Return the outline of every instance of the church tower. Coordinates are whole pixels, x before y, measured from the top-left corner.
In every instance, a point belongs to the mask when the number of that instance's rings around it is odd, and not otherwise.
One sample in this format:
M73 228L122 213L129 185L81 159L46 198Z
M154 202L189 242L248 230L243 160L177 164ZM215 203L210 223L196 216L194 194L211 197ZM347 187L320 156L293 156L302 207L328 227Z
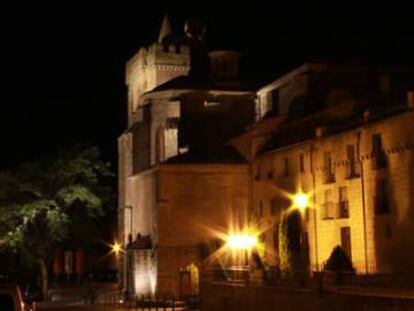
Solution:
M128 90L128 127L132 126L134 123L142 120L143 116L141 97L144 93L150 91L159 85L181 75L187 75L190 69L190 51L189 47L172 34L169 18L165 15L160 29L158 41L147 47L141 48L128 62L126 66L126 75L125 79Z

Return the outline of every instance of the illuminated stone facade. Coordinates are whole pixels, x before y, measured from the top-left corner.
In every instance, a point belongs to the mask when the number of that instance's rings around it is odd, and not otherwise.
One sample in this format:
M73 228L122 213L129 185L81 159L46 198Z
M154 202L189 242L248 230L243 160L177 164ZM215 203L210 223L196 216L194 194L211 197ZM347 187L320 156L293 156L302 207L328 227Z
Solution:
M335 246L340 245L351 259L358 273L412 273L414 269L411 259L414 254L414 240L409 231L414 229L414 140L411 134L414 129L414 118L412 93L407 97L404 89L398 90L393 94L380 83L385 77L376 71L377 76L363 69L355 68L340 69L319 66L315 67L305 65L259 91L265 103L262 107L286 107L283 97L295 103L290 95L295 93L305 99L297 109L290 109L291 118L276 129L273 133L259 136L262 141L267 139L267 143L251 162L255 181L253 190L254 204L253 211L259 217L261 225L265 230L261 237L266 247L265 263L271 267L279 265L279 227L283 211L290 207L290 213L299 217L298 256L307 258L298 269L317 271L321 269ZM292 201L286 193L293 194L301 191L308 193L309 207L305 212L292 208ZM306 105L313 103L312 97L321 99L319 110L308 114ZM270 103L275 96L265 96L272 92L278 94L277 103ZM330 86L333 76L337 77L340 82ZM359 73L360 78L357 84L353 78ZM314 90L323 90L322 94L317 94ZM369 89L369 85L379 87Z
M183 276L179 272L193 263L201 273L205 268L209 267L209 255L214 252L211 244L221 235L226 234L230 224L238 224L242 225L247 223L247 214L250 196L249 192L250 176L248 163L218 164L200 164L182 163L176 164L162 164L159 171L160 176L158 231L158 252L159 256L158 273L158 290L162 293L174 293L186 296ZM197 285L194 280L190 280L191 285Z
M238 82L240 54L230 51L217 51L204 55L202 35L193 35L199 31L187 23L186 35L176 36L169 31L168 22L164 19L159 41L147 48L143 48L128 62L126 70L126 83L128 87L128 129L118 138L119 160L119 191L118 238L131 256L124 256L119 262L121 284L134 294L163 293L183 294L185 285L179 285L187 270L194 276L195 266L201 263L200 245L208 237L193 235L191 210L201 218L224 220L222 207L206 209L207 194L219 193L222 185L223 195L210 202L225 202L227 206L238 205L241 211L246 208L246 187L236 191L226 175L221 176L220 172L240 170L237 165L243 166L239 185L247 186L246 160L244 166L240 164L241 156L236 152L236 165L232 154L228 163L228 157L211 158L224 143L243 132L256 118L255 92L250 87ZM167 174L169 165L173 165L178 160L190 174ZM194 202L182 201L183 192L171 194L173 190L183 184L187 185L185 189ZM195 163L210 163L204 176L191 165ZM151 246L143 247L137 240L138 234L151 240ZM209 174L215 179L218 175L217 183L208 184ZM211 66L204 67L206 57L210 57Z

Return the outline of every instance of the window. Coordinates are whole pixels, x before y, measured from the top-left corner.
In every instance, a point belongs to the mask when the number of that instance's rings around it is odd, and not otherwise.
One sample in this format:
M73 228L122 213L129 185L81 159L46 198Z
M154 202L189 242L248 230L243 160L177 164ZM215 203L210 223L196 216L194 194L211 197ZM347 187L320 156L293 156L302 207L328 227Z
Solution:
M324 174L325 172L324 179L325 183L331 183L335 182L335 177L333 169L331 153L325 153L324 156Z
M357 169L355 155L355 150L354 145L347 145L346 151L347 153L347 162L348 160L347 169L347 178L352 178L359 177L359 173Z
M347 187L340 187L339 190L339 217L342 218L348 218L349 216L349 206L347 192Z
M305 171L304 168L304 155L302 152L299 157L299 162L300 172L304 172Z
M324 198L324 202L322 205L322 211L323 209L322 218L325 219L333 219L334 217L334 208L332 200L332 190L330 189L326 190L325 189Z
M374 198L374 200L375 210L376 214L388 214L390 211L389 205L388 188L388 183L386 179L382 179L377 181L376 186L376 194Z
M289 161L287 157L285 158L284 159L284 176L288 176L289 174Z
M373 155L373 169L378 169L386 167L386 158L382 145L382 139L381 134L376 133L372 137L372 145L373 151L372 149Z

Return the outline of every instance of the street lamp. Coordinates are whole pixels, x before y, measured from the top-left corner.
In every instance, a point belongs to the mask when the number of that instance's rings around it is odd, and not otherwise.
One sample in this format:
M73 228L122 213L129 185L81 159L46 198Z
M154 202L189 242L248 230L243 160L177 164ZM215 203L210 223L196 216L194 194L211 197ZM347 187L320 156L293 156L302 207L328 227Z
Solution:
M306 209L308 206L308 196L304 193L301 192L296 194L293 197L294 206L298 208L298 209L302 211Z
M229 235L227 239L227 243L230 248L234 250L249 250L256 246L257 242L257 237L252 235L248 235L247 234L243 235Z
M116 256L118 256L118 255L122 250L121 244L119 244L116 240L115 242L112 246L112 252L115 253Z
M245 266L244 271L248 271L249 267L249 252L257 245L258 239L257 241L257 236L250 234L230 234L227 238L227 247L231 249L234 252L245 255L244 256ZM235 269L236 273L240 270L239 269ZM248 275L244 276L248 278Z

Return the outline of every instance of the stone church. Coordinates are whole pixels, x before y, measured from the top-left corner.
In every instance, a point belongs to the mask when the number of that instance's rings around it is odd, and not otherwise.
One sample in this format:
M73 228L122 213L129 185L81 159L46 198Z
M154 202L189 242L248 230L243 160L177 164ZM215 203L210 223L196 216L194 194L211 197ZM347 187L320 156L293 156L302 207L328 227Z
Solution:
M196 215L226 226L224 210L236 208L241 210L247 208L247 192L248 167L243 162L242 156L231 146L223 146L227 141L243 132L248 126L261 117L260 107L256 106L254 88L240 81L240 56L237 52L226 50L215 50L208 52L205 47L203 27L195 22L187 21L183 35L172 34L168 17L164 17L158 41L140 50L126 65L126 83L128 87L128 128L119 138L119 215L118 219L119 239L127 250L121 266L123 286L136 293L179 293L181 278L179 272L198 265L199 242L206 236L206 230L194 233ZM180 171L180 163L192 164L191 169L206 183L215 187L209 200L207 188L200 206L189 200L194 193L192 178L186 171ZM168 191L182 191L182 202L168 200ZM229 171L225 177L219 174L224 171ZM223 207L223 202L230 204Z

